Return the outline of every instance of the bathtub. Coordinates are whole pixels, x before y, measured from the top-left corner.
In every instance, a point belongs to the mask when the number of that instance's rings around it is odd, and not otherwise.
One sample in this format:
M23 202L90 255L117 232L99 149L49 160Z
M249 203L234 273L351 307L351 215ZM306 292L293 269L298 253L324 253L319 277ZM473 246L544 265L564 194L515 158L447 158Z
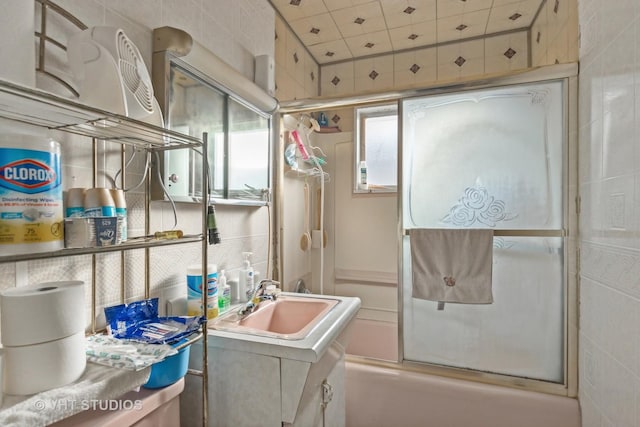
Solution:
M362 357L386 358L397 353L396 337L391 336L388 323L356 320L350 332L350 343L347 348L348 358L346 365L346 427L539 427L580 427L580 411L577 399L439 376L401 369L389 363L373 362ZM381 341L391 339L390 346L383 345ZM376 328L380 328L380 334L374 339Z

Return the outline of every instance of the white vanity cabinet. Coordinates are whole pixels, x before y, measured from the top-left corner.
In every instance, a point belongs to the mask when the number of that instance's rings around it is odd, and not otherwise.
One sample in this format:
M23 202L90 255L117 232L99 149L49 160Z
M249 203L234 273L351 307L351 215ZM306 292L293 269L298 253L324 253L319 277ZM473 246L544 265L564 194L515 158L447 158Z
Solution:
M345 406L344 373L345 369L344 348L340 343L334 342L318 362L314 363L215 347L215 338L209 336L209 427L241 426L270 427L294 426L305 427L326 426L339 427L345 425ZM183 411L182 424L191 425L201 418L197 406L197 398L200 393L198 382L192 382L181 398ZM200 362L201 343L192 344L190 364L195 368ZM185 411L185 403L190 408Z
M210 329L208 340L209 403L208 426L213 427L241 426L246 427L278 427L289 426L308 427L323 426L340 427L345 425L345 350L348 339L349 327L360 306L359 298L330 296L342 301L324 317L306 338L293 340L263 336L258 333L239 333ZM188 381L181 401L183 412L182 423L187 426L194 425L194 421L200 419L197 406L197 397L200 393L198 381ZM192 344L190 367L198 369L201 362L202 342Z
M292 408L295 413L295 417L291 423L283 422L283 426L309 427L344 426L346 417L345 396L345 369L344 348L339 344L330 348L323 358L316 365L311 367L311 372L307 379L300 403L297 409ZM295 396L289 396L283 391L283 405L287 403L295 403ZM286 390L284 380L287 373L283 372L283 390Z

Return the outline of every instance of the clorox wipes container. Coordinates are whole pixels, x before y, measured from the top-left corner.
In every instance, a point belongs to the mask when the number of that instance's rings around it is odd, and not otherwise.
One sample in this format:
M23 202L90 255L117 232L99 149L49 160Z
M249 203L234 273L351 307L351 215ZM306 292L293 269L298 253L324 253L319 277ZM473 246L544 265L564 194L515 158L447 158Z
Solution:
M51 251L63 248L63 197L61 177L60 144L45 137L20 134L0 134L0 255L8 255Z

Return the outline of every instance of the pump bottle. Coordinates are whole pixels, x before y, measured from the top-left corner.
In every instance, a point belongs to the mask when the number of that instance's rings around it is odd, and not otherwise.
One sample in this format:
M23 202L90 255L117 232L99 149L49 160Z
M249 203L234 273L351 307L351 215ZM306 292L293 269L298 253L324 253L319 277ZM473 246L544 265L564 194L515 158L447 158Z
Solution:
M241 293L240 298L243 298L243 302L248 300L253 293L254 289L254 271L251 265L250 258L253 252L242 252L243 261L243 265L240 271L239 276L239 282Z

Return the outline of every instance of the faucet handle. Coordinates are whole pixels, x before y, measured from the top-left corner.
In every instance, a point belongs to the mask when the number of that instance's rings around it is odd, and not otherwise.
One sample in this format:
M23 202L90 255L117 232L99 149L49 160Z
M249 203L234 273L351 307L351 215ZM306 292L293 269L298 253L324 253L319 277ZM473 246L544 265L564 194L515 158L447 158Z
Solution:
M238 310L237 315L241 317L244 317L253 312L257 307L258 306L251 301L249 301Z

